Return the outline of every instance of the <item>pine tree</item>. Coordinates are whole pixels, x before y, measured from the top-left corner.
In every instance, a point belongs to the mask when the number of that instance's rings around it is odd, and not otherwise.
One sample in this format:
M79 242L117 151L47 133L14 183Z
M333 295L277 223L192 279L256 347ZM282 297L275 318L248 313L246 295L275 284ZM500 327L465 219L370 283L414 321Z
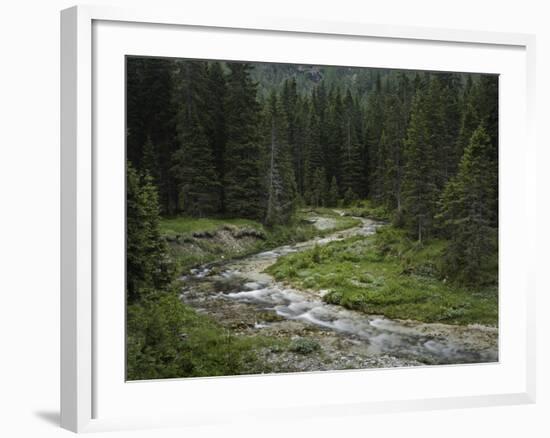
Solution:
M297 84L294 77L285 81L281 95L281 104L286 122L286 128L285 137L290 151L297 188L299 192L303 192L304 186L304 177L305 171L304 167L305 157L305 149L303 127L304 121L302 103L297 92Z
M158 196L157 191L149 176L140 176L128 160L126 170L126 270L127 280L126 284L128 303L135 302L150 294L152 290L162 291L173 281L173 268L167 257L166 249L160 236L159 223L160 219L159 214Z
M382 195L382 180L384 160L378 150L382 133L384 117L383 104L383 92L379 73L378 72L375 88L369 97L366 108L366 123L365 146L365 164L364 162L365 172L368 177L368 196L372 199L379 202Z
M267 204L265 220L266 225L271 226L289 222L294 212L296 197L296 186L292 163L291 154L287 140L287 127L286 118L283 110L275 93L272 93L268 101L267 114L265 120L269 132L267 146L268 153L267 180L266 184L267 192Z
M442 108L442 115L444 122L444 128L441 149L441 154L443 169L444 183L450 179L456 173L462 153L458 153L456 146L461 128L462 104L460 96L460 92L461 86L459 78L456 73L440 73L439 76L443 88L441 94Z
M353 202L357 200L357 196L350 187L345 191L344 196L344 206L349 207Z
M432 228L438 193L435 155L431 141L426 106L426 100L418 91L412 103L411 118L405 142L405 161L403 187L403 202L405 210L407 226L420 242L429 235Z
M341 180L341 156L342 150L346 136L346 130L344 120L344 108L339 89L331 89L328 98L329 105L325 120L327 132L326 137L326 141L322 143L323 149L324 165L328 180L335 176L337 180Z
M299 96L296 110L297 112L295 121L296 125L296 130L294 138L295 144L295 169L296 185L300 196L304 196L306 189L307 182L309 146L308 138L308 134L310 114L310 107L311 103L308 96Z
M324 206L326 202L327 194L327 187L326 174L324 168L317 168L312 178L311 191L309 202L313 207L317 207Z
M177 189L170 170L172 166L172 155L177 147L174 121L177 108L175 99L177 81L176 74L178 63L173 60L156 58L128 57L126 63L127 74L126 79L126 123L127 157L134 167L140 171L145 170L145 165L150 165L153 161L157 167L155 171L148 169L158 185L161 211L170 214L175 212L177 196ZM154 147L149 151L144 151L149 142ZM155 157L146 156L152 151ZM143 161L147 158L149 164Z
M150 137L147 137L146 143L143 147L142 169L146 173L152 178L154 182L158 184L158 180L159 176L158 169L159 171L157 152L155 147L152 142Z
M382 190L381 199L384 204L393 209L401 211L402 195L403 165L403 144L405 133L405 125L403 113L403 106L399 98L394 94L386 97L385 101L384 128L379 147L382 164L380 171L381 185Z
M360 116L359 111L349 89L348 90L344 102L345 113L342 121L343 125L343 135L340 160L341 178L340 187L343 193L351 189L355 197L364 192L364 179L363 166L361 154L361 145L359 141L360 133L358 130L357 120Z
M333 177L329 188L327 199L327 207L337 207L338 205L339 194L339 190L336 178L337 177Z
M227 91L227 87L225 77L222 66L219 62L213 62L208 69L208 92L206 102L206 110L209 117L209 121L206 126L206 132L213 155L214 159L216 172L218 181L223 182L225 175L225 151L227 138L226 127L226 112L225 103ZM225 212L225 194L223 184L219 184L220 212Z
M179 147L173 155L173 165L171 170L178 185L179 192L178 205L179 210L191 215L200 217L210 215L220 210L220 184L216 170L212 146L208 139L205 127L210 123L206 105L207 90L208 82L205 62L195 61L187 61L182 64L180 74L181 78L180 93L181 101L177 116L176 128Z
M304 195L306 202L313 205L319 202L317 197L313 201L313 197L319 183L319 170L321 170L323 175L327 175L324 168L325 162L321 145L320 126L320 122L316 113L312 110L310 113L309 122L306 129L306 148L307 152L305 166L305 178Z
M490 139L490 151L489 158L491 161L491 178L495 187L499 186L498 185L499 141L499 91L498 89L499 79L497 75L482 75L479 81L480 91L478 105L481 122L483 125ZM498 189L493 190L493 198L489 201L492 207L491 214L491 226L498 226Z
M461 124L459 134L456 141L455 152L455 156L462 157L464 151L468 145L474 131L479 125L480 119L474 102L471 96L469 95L465 97L461 119Z
M225 201L227 214L237 217L264 219L264 189L262 185L261 164L261 140L259 132L260 120L260 108L256 100L257 84L253 82L250 76L251 65L246 63L228 63L230 71L227 81L226 116L227 138L225 157Z
M450 149L454 147L452 142L447 143L448 138L446 134L447 122L445 118L445 105L448 104L444 100L442 84L437 74L432 74L430 78L424 98L425 102L424 107L428 129L428 139L433 155L435 167L431 171L438 189L441 190L448 179L448 167L447 162L451 153Z
M495 186L493 164L491 159L492 149L491 140L484 127L480 125L475 131L460 163L458 174L447 185L442 195L440 206L441 212L438 218L443 222L443 226L451 241L444 259L446 272L451 276L459 278L463 282L477 284L483 281L483 272L491 262L491 258L496 254L497 236L497 231L491 224Z
M457 154L461 154L469 144L472 134L481 123L489 136L491 145L490 149L489 158L492 164L491 169L492 178L496 188L498 181L498 77L493 75L482 75L476 83L469 76L466 85L464 95L464 101L460 132L456 144ZM489 202L492 206L491 222L492 226L498 226L498 190L493 190L493 199Z

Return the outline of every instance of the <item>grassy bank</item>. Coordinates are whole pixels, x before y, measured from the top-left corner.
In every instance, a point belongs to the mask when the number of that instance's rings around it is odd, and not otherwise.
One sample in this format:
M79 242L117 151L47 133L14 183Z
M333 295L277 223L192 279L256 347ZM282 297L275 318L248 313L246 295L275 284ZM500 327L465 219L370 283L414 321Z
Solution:
M324 299L328 302L372 314L381 314L391 318L459 324L478 324L497 325L498 309L497 301L498 295L496 285L486 285L473 290L441 279L438 265L446 245L445 241L434 241L421 245L407 239L403 233L388 226L373 236L351 238L280 258L268 271L279 280L286 281L298 287L325 291Z
M330 209L305 209L298 212L292 223L269 228L258 222L250 220L237 218L200 218L180 217L163 219L160 226L162 235L169 245L171 254L181 271L206 263L240 257L281 246L307 240L358 225L359 221L351 217L345 217ZM315 226L315 219L321 217L326 221L330 221L328 228L320 229Z
M217 231L228 225L241 228L250 227L257 229L262 229L261 223L247 219L233 218L222 219L216 218L203 218L183 217L163 218L160 224L161 233L166 236L192 235L192 233L209 232Z
M269 365L258 358L258 351L264 347L283 349L291 348L286 341L259 336L237 336L232 334L209 317L198 313L193 309L182 303L176 295L167 293L153 299L128 306L127 347L128 361L127 376L128 380L156 379L163 378L216 376L269 372Z
M317 353L320 347L316 342L308 338L267 337L256 335L234 334L230 328L222 326L210 316L198 312L190 306L182 302L178 296L178 286L174 285L174 290L145 294L149 297L128 306L127 317L127 378L131 380L252 374L276 371L265 357L265 352L294 353L305 355ZM264 227L261 223L245 219L199 218L180 217L162 219L160 226L161 234L169 247L171 256L176 262L180 272L200 264L238 257L286 244L301 241L354 226L359 222L355 219L341 216L332 210L302 210L291 224L270 228ZM319 229L315 226L315 219L322 217L327 228Z
M393 218L393 214L383 206L374 205L372 201L368 200L359 200L354 203L350 206L344 210L346 215L353 216L369 218L374 220L383 221L391 221Z

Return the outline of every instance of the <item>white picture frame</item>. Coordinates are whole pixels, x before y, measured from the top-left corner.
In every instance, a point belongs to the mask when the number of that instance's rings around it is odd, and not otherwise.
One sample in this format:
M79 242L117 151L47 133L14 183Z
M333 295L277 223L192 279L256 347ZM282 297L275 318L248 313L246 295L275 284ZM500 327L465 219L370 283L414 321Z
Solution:
M283 414L293 418L364 413L531 403L535 401L535 323L533 265L526 249L534 245L536 233L534 214L535 204L535 144L533 131L535 38L531 35L482 32L351 23L309 21L305 19L246 18L230 21L216 15L194 16L192 11L134 10L79 5L61 12L61 421L61 427L77 432L213 423L254 417L272 419ZM273 61L300 62L300 53L281 55L285 40L312 45L308 61L332 58L335 64L345 65L346 50L337 49L371 44L378 57L372 66L393 66L390 50L375 49L378 43L404 52L416 46L419 54L440 54L428 60L426 56L401 60L401 68L446 69L459 68L461 56L469 71L500 73L505 79L502 111L503 122L516 120L501 131L504 152L501 164L502 218L501 242L505 242L501 257L501 287L515 290L518 296L506 295L500 303L500 345L503 354L498 364L411 369L294 374L287 375L135 382L120 381L121 370L111 373L106 358L124 356L119 332L111 343L104 335L106 328L120 328L124 320L119 289L111 307L108 296L97 299L107 281L119 286L121 274L116 272L125 261L107 246L123 237L124 224L116 219L114 228L106 224L104 214L111 206L120 213L124 203L117 207L124 184L119 147L112 147L110 152L96 149L108 139L123 143L124 121L120 68L122 54L181 55L162 38L190 38L186 33L199 32L205 40L190 51L188 56ZM158 400L172 400L185 384L186 395L200 391L221 401L195 399L192 407L183 400L169 408ZM250 42L247 53L207 43L221 37ZM297 396L293 404L287 404L281 392L290 385L311 389L311 396ZM271 407L258 408L250 396L267 388L275 391ZM239 409L222 411L225 392L242 391ZM378 380L394 380L396 388L384 392L375 388L373 376ZM529 239L516 239L508 230L521 223ZM521 164L511 187L507 165L519 160ZM514 337L507 327L512 311L518 312ZM368 395L348 390L368 384L374 394ZM109 115L109 127L102 109L114 102L116 106ZM416 386L433 379L433 388L423 392ZM323 48L315 55L315 41L325 38ZM506 149L511 140L522 145L516 151ZM324 385L326 397L314 391L319 385ZM512 211L512 203L522 201L523 208ZM126 402L132 406L127 412L117 408ZM438 384L456 379L453 388ZM504 269L517 261L515 272ZM451 45L457 54L445 55ZM511 101L520 106L512 114ZM109 263L112 275L103 267Z

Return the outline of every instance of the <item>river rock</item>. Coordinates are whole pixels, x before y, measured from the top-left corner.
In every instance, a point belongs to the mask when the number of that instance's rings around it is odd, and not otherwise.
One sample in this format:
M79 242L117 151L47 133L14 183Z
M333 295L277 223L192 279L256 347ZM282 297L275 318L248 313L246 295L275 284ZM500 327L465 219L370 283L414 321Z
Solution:
M265 284L258 282L248 282L243 284L243 288L248 291L257 290L265 288Z

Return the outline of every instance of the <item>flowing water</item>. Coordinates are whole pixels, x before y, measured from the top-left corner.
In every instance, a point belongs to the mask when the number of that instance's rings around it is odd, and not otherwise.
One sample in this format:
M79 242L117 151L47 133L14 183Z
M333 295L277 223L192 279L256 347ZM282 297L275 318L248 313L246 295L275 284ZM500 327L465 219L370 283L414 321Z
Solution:
M268 335L301 336L305 333L323 341L321 344L328 356L323 364L308 363L302 364L300 369L325 369L406 366L414 365L494 362L498 360L498 331L495 327L475 326L460 326L410 321L393 320L377 315L370 315L346 309L340 306L327 304L322 300L323 291L315 292L298 290L276 281L263 271L281 256L352 236L373 234L380 223L360 217L361 225L347 230L293 245L284 246L227 263L220 269L214 271L208 266L193 270L186 280L181 299L201 311L210 314L221 322L246 334L255 333ZM198 286L203 292L197 293Z

